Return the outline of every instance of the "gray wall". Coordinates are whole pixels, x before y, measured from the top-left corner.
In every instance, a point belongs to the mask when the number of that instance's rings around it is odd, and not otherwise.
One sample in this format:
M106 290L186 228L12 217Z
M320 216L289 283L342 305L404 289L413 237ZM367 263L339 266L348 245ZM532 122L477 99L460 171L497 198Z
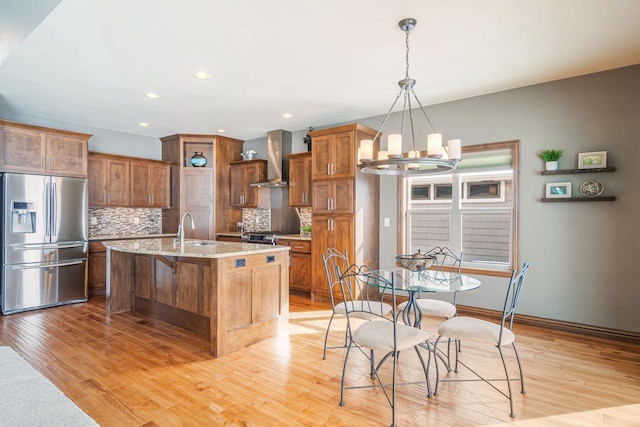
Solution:
M467 145L513 140L521 140L520 185L520 262L531 261L532 265L520 305L520 313L536 316L609 328L640 332L640 286L634 267L640 256L640 234L637 229L637 220L640 216L640 191L635 187L640 181L640 65L427 107L428 114L444 139L459 138ZM561 169L576 168L578 152L608 151L608 165L617 167L616 173L546 176L538 174L545 166L536 154L547 148L562 148L565 153L559 163ZM575 197L580 184L589 178L601 180L605 185L605 195L616 195L616 202L540 203L547 182L572 181ZM397 178L382 176L380 218L390 218L392 227L380 227L380 263L382 267L393 267L396 253L397 193ZM480 276L482 288L459 296L460 304L501 310L507 279ZM384 128L385 134L397 132L400 115L394 114ZM383 116L357 120L377 130ZM306 130L294 133L294 141L306 135ZM257 140L244 143L253 149ZM410 148L405 140L404 151ZM426 135L426 128L418 132Z
M640 259L640 234L637 229L637 219L640 215L640 191L635 187L640 181L640 65L487 95L429 107L428 112L434 124L445 134L444 138L460 138L468 145L517 139L521 141L520 178L520 262L531 261L532 265L520 306L521 313L542 317L624 330L640 332L640 289L634 264ZM536 154L546 148L560 148L566 152L560 162L560 169L576 168L578 152L607 150L609 165L618 168L614 173L578 175L543 176L538 173L545 167ZM540 203L547 182L572 181L575 197L578 186L588 178L598 179L605 184L605 195L616 195L616 202L564 203ZM482 277L482 288L459 297L460 304L498 309L503 301L505 279ZM381 177L381 216L396 220L396 178ZM380 228L381 244L381 265L391 266L395 254L396 228ZM374 128L380 125L378 119L359 121Z

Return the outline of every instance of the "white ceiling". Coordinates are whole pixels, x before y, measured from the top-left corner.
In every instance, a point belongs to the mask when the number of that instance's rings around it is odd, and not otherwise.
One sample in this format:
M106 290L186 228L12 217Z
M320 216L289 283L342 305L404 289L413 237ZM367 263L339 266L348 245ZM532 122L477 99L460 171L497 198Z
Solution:
M0 66L0 103L19 114L154 137L178 133L215 133L223 127L229 136L247 140L265 136L268 130L283 128L294 131L385 114L398 91L397 81L404 77L405 39L397 24L401 18L414 17L419 23L410 36L410 75L418 81L416 92L424 106L640 63L640 0L255 0L113 0L105 1L63 0ZM214 75L210 80L197 80L192 74L203 69ZM143 95L151 90L161 96L154 101ZM283 112L293 113L293 119L281 118ZM142 121L150 123L148 129L137 126Z

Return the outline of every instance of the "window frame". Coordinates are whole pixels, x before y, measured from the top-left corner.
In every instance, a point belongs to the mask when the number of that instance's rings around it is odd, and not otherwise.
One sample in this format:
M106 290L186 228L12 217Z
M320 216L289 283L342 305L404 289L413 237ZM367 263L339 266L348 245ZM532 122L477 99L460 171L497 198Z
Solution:
M510 256L511 264L507 270L489 269L465 266L463 261L462 271L469 274L476 274L499 277L510 277L512 269L516 269L519 264L519 184L520 140L514 140L500 142L463 146L461 153L466 154L486 151L511 149L513 177L512 175L513 211L511 225L511 241ZM405 195L408 191L408 178L400 176L398 180L398 228L398 253L404 253L408 240L406 233L408 222L409 201ZM462 185L459 189L453 187L453 198L461 198L462 194L457 194L463 191ZM452 220L452 226L461 226L462 214L459 219ZM430 195L435 196L434 184L431 184ZM430 200L429 202L445 202L447 200ZM502 194L504 194L504 188L502 188ZM496 201L495 198L488 201Z

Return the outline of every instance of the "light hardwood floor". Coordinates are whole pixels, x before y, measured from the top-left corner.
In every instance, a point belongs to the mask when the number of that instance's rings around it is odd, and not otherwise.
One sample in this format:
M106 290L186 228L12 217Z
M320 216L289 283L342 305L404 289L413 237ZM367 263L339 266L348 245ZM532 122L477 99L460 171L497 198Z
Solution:
M326 304L312 304L303 298L292 296L290 332L218 359L210 357L206 339L176 327L128 313L105 317L104 298L93 298L89 303L66 306L0 317L0 345L11 346L102 426L366 426L389 425L391 411L380 389L347 390L344 407L339 406L340 382L344 349L329 350L327 360L322 360L323 338L330 311ZM468 426L509 424L523 426L640 426L640 345L626 343L515 324L514 328L525 373L526 395L515 394L516 420L509 419L507 400L484 383L443 383L438 396L428 399L424 384L398 388L398 426ZM501 366L496 352L468 342L463 344L463 359L484 372L500 374ZM351 384L368 382L367 361L355 352L347 376ZM414 354L402 354L399 360L399 376L406 380L420 377L421 371ZM337 345L343 336L344 322L338 322L330 338ZM424 328L435 328L438 324L428 323Z

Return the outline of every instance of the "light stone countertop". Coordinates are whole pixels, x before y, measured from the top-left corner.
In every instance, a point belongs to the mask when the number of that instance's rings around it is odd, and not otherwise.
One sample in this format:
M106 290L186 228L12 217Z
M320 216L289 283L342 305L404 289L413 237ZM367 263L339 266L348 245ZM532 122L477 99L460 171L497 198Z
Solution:
M163 233L161 234L112 234L94 235L90 235L89 241L117 240L132 239L159 238L166 237L175 237L177 233Z
M276 240L279 239L297 240L310 241L311 241L311 237L303 236L299 234L293 234L291 235L280 235L276 236Z
M205 240L185 239L185 243L183 247L179 245L174 245L173 238L147 238L143 239L113 240L104 241L103 245L108 249L122 252L143 254L150 255L158 255L180 257L205 258L218 258L240 256L244 256L256 254L277 252L290 250L289 246L271 245L244 243L226 242ZM192 244L200 242L209 243L211 244L199 245Z

